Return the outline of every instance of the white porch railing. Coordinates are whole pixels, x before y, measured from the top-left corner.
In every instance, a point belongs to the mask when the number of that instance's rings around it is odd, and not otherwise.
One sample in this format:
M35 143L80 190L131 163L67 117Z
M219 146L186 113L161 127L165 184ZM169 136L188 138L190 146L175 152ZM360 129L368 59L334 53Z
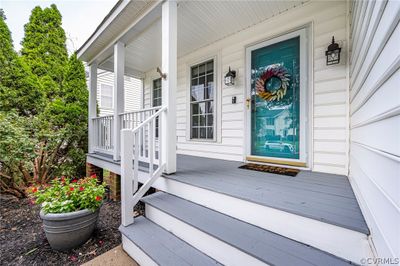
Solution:
M161 124L162 114L168 109L165 106L154 113L137 126L132 129L128 128L121 130L121 192L122 204L121 208L122 216L122 225L127 226L133 223L133 208L148 190L155 181L162 173L164 171L165 165L162 155L161 147L161 138L158 141L158 150L156 147L156 140L155 136L156 128L156 120L158 120L159 125L158 129L161 137L162 132ZM139 166L143 172L147 172L149 177L138 191ZM139 165L139 161L142 163L140 154L147 145L149 151L146 153L148 161L147 165ZM157 164L155 162L155 157L158 157ZM142 138L141 136L147 136L146 138Z
M114 147L113 127L114 121L114 117L111 115L107 115L109 116L97 117L92 119L93 123L94 133L93 140L94 150L100 152L108 154L112 154Z
M114 150L115 142L115 137L113 132L114 122L114 115L109 115L107 116L97 117L92 119L94 132L93 149L94 151L108 154L112 155ZM121 129L133 129L137 127L141 124L147 119L157 112L162 107L152 107L154 108L149 108L131 112L127 112L119 114ZM148 153L149 153L148 138L149 137L145 128L141 128L139 133L139 137L141 140L141 144L139 156L140 156L140 161L149 162L149 158ZM158 138L156 141L156 148L158 151ZM156 158L156 164L158 161L158 152ZM159 124L158 120L156 123Z
M162 108L160 107L152 107L154 108L149 108L136 111L123 113L119 115L121 121L121 125L122 129L134 129L140 125L159 110ZM149 130L148 125L140 128L138 133L140 141L139 148L139 161L149 163ZM157 127L160 122L156 118L155 123L156 128L155 141L155 156L154 161L157 165L158 161L159 148L158 133L158 129Z
M122 129L132 129L136 127L152 115L158 111L161 107L152 107L154 108L150 108L142 109L137 111L121 113L119 116L121 121L121 125Z

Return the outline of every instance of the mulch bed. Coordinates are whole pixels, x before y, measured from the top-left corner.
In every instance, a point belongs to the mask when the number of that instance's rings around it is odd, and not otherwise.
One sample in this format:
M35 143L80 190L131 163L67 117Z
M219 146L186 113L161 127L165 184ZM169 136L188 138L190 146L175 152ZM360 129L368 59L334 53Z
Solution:
M120 225L120 202L106 201L101 208L98 224L92 237L82 246L67 252L60 252L52 250L45 236L39 214L40 207L36 205L31 205L28 199L19 200L14 197L6 195L0 195L0 265L79 265L90 260L99 255L115 247L121 243L121 237L118 228ZM138 206L135 210L142 212L142 206Z

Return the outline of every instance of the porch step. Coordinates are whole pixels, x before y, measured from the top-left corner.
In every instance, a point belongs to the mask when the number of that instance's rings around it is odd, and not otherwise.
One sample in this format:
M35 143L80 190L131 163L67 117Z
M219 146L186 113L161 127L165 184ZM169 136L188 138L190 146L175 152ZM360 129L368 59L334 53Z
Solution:
M164 192L158 192L142 199L146 206L146 217L174 234L186 242L223 264L230 265L334 265L348 265L349 262L317 249L253 225L247 223L210 209Z
M220 265L216 261L183 241L159 226L144 217L138 217L132 225L126 227L121 225L119 229L122 234L122 242L125 251L141 265Z

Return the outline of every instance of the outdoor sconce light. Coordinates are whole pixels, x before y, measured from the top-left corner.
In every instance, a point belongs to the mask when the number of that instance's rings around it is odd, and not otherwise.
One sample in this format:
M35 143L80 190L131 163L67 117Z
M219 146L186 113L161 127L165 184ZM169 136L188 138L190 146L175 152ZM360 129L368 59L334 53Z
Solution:
M337 43L335 43L335 40L333 35L332 39L332 43L329 45L325 54L327 59L326 64L329 65L338 64L340 61L340 55L341 49Z
M234 85L234 81L236 76L236 71L232 71L230 67L229 66L229 70L228 72L225 76L224 81L225 85L230 86Z

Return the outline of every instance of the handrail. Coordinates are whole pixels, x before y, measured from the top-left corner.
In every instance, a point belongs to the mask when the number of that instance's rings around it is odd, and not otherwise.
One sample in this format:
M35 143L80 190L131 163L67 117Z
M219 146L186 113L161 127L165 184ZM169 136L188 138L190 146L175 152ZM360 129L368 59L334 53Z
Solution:
M139 113L146 112L156 110L161 108L161 106L156 106L158 107L154 107L142 109L128 112L119 113L119 116L126 115L124 114Z
M132 132L134 133L138 131L146 125L144 124L146 124L153 120L162 112L167 109L167 107L163 107L155 113L144 121L138 126L133 129Z
M111 115L107 115L103 116L93 117L92 120L94 120L97 119L95 120L107 118L112 118L115 116Z
M165 166L164 160L162 158L162 138L155 139L156 125L156 119L158 118L159 125L158 129L161 135L162 131L161 122L162 118L161 114L167 110L167 107L163 107L146 119L133 129L125 129L121 130L121 216L122 224L125 226L132 224L134 220L133 215L133 208L139 201L152 185L155 181L161 175L164 170ZM140 152L143 153L142 157L148 157L148 180L138 189L139 166ZM158 158L158 164L154 164L157 156ZM158 154L156 150L156 141L158 145Z

